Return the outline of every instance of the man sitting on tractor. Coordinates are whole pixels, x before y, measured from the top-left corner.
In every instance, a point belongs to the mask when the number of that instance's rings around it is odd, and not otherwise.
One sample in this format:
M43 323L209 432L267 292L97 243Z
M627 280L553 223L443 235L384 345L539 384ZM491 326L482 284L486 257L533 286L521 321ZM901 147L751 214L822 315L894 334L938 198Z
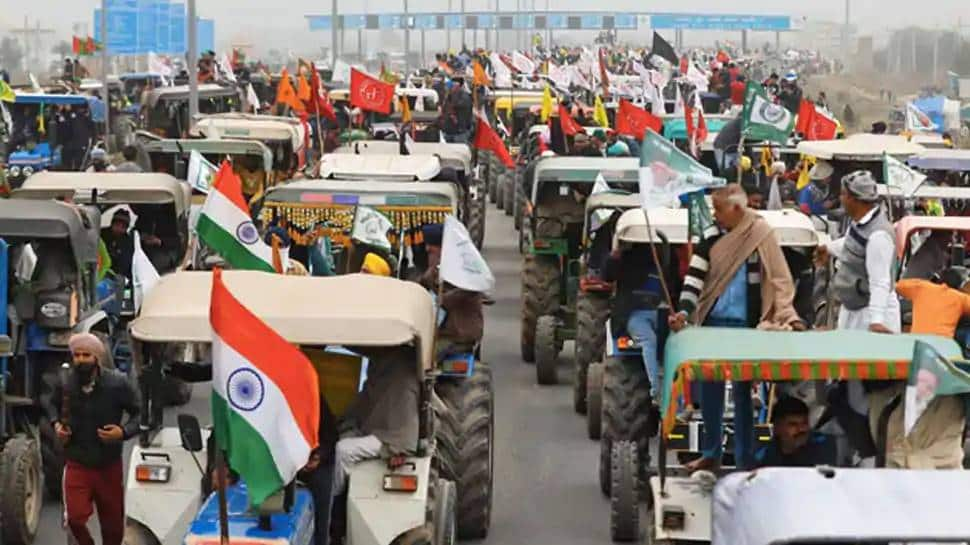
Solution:
M790 270L771 226L755 212L747 207L747 196L739 184L731 184L713 194L715 220L725 232L701 241L693 254L680 296L679 311L668 318L670 329L676 332L685 328L689 317L693 324L721 327L739 327L801 330L805 327L793 306L794 286ZM701 386L701 406L705 425L702 441L703 456L689 465L688 470L715 469L721 465L725 384L717 382L704 382ZM744 469L753 466L753 412L750 382L735 382L733 386L735 433L735 460L738 467Z
M405 347L377 348L360 347L352 349L368 358L366 381L362 390L346 410L338 426L340 438L335 447L333 487L333 496L339 496L346 490L347 478L353 465L362 461L379 457L414 453L418 447L420 383L414 371L414 359L410 349Z
M626 316L626 330L641 348L644 364L650 383L650 391L653 410L659 413L660 391L661 381L659 375L657 330L658 332L659 309L664 297L657 267L649 246L641 244L631 245L621 242L621 247L614 250L606 261L603 277L607 282L615 282L614 316ZM676 261L663 272L670 283L679 279ZM677 293L677 286L669 286L673 291Z
M451 354L473 351L482 338L484 327L483 302L484 295L477 292L461 289L445 282L441 287L438 318L438 331L436 353L439 360ZM443 224L432 224L423 227L423 238L428 257L428 267L419 279L419 283L438 297L438 272L441 256L441 249L443 234Z
M771 418L773 435L771 442L756 453L756 463L758 467L778 466L783 467L813 467L819 465L835 465L837 458L836 446L829 436L811 430L809 419L809 407L801 400L792 396L783 396L773 405Z

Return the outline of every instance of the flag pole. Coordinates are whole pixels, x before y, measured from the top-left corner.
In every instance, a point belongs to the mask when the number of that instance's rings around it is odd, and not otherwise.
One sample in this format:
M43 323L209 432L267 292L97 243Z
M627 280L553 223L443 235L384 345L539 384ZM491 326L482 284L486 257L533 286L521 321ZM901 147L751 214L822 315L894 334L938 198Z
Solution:
M226 476L227 470L223 451L220 445L216 447L215 460L217 476L218 503L219 511L220 545L229 545L228 513L226 492L227 482Z
M656 249L653 239L653 235L649 218L648 210L645 208L641 208L645 219L647 234L653 260L658 272L658 275L664 295L666 301L672 313L676 310L665 278L665 274Z
M741 167L741 159L743 156L743 154L745 139L743 132L739 140L737 152L738 152L738 156L736 164L736 168L737 172L736 181L740 186L742 182L742 177L743 171Z

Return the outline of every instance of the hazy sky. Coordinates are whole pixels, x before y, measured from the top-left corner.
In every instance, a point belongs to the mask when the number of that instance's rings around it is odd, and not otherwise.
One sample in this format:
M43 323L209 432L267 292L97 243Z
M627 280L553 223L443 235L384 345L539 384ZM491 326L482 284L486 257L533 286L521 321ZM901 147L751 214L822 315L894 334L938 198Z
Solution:
M221 48L230 41L255 43L272 42L276 44L293 42L293 49L304 49L307 42L326 41L325 36L308 34L304 14L329 14L330 2L323 0L197 0L199 15L216 19L217 46ZM954 28L962 16L965 25L970 25L970 0L852 0L852 21L868 33L911 24ZM723 0L651 0L649 11L667 11L709 13L787 14L827 20L842 21L846 0L732 0L729 10ZM13 26L22 26L24 16L29 16L32 22L39 19L42 25L55 28L59 35L69 38L73 24L79 22L91 24L92 10L101 2L94 0L3 0L0 12L0 35ZM593 3L574 0L558 0L552 3L556 9L607 9L619 11L645 11L643 0L613 0L607 3ZM340 11L359 13L363 11L374 13L403 10L403 0L339 0ZM447 9L449 0L410 0L410 10L415 11L435 11ZM466 10L485 10L492 6L495 0L466 0ZM518 1L530 2L534 0L499 0L501 10L514 10ZM547 0L535 0L537 9L545 9ZM457 8L461 0L451 0Z

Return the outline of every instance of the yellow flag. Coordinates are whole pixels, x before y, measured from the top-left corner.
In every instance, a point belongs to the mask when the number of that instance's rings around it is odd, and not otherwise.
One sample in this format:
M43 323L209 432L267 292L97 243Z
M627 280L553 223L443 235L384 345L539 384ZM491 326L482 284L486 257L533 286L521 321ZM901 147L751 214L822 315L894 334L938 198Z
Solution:
M12 88L4 81L0 78L0 100L7 102L14 102L16 97L16 96Z
M760 165L764 171L766 176L770 175L771 171L771 167L773 160L773 155L770 146L765 143L762 148L760 160Z
M813 157L803 155L801 160L799 176L796 186L796 190L800 190L807 186L811 181L809 175L810 170L815 161Z
M552 112L553 106L553 101L550 88L546 83L543 92L540 116L540 122L545 123L547 122Z
M598 94L595 98L594 107L594 121L600 126L604 128L609 128L609 119L601 98Z
M402 95L400 98L401 117L402 123L409 123L412 119L412 115L410 107L410 103L407 96Z

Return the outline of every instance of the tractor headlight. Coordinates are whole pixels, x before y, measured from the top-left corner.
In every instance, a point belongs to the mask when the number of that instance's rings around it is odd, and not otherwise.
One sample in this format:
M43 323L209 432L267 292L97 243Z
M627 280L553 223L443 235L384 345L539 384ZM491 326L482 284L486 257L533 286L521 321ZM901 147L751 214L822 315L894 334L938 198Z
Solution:
M23 173L24 177L28 177L32 175L34 172L34 168L30 166L25 166L23 169Z
M14 177L18 177L21 173L21 168L18 166L11 166L9 169L9 174Z

